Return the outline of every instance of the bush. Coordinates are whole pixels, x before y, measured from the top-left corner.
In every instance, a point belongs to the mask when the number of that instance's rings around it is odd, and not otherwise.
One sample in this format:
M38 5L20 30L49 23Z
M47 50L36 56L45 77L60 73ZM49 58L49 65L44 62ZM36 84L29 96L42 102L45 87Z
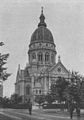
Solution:
M6 108L19 109L28 109L28 104L26 103L22 104L2 104L4 105L1 107Z
M45 102L45 96L43 95L37 95L35 98L35 102L39 104L39 106L43 103Z
M44 104L43 107L43 109L67 109L67 105L65 104Z

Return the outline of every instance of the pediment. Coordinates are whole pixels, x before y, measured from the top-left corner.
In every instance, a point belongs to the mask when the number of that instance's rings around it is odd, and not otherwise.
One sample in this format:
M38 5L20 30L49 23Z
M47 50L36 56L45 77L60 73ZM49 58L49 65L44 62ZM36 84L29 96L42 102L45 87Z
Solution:
M59 62L53 66L49 71L51 74L62 75L69 75L69 72L61 62Z

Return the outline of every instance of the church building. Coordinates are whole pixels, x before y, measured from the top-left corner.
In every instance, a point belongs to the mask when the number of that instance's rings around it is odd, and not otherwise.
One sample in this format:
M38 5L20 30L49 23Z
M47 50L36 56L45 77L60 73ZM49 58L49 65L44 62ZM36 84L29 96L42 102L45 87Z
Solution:
M58 60L56 59L57 53L56 49L56 45L55 45L53 36L51 32L48 28L46 23L45 22L45 17L42 9L41 11L40 20L36 29L31 36L30 45L29 43L28 58L28 63L24 69L21 69L19 64L18 66L17 74L16 78L15 89L15 93L22 97L22 101L24 102L30 98L35 99L33 98L37 95L44 95L48 93L50 89L51 84L52 84L56 81L58 77L63 77L67 79L68 80L70 76L70 73L65 67L61 61L60 57L59 55Z

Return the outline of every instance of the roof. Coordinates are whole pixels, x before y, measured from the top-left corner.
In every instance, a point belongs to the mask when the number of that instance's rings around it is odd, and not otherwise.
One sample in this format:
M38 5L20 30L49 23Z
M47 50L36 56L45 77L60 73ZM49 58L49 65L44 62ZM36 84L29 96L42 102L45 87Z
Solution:
M21 69L17 72L16 81L24 80L25 79L26 81L26 78L30 78L29 72L27 68L24 69L26 70L21 70Z
M26 67L24 71L24 77L29 77L30 75L29 74L28 67Z
M54 43L53 37L51 31L47 28L43 26L41 26L37 28L34 32L31 37L31 43L40 42L47 42Z
M49 71L51 71L58 66L62 66L62 69L63 67L68 74L69 72L66 68L62 63L63 62L59 62L56 64L51 68L50 69Z
M42 9L40 17L40 21L38 25L38 27L33 33L31 37L31 44L35 42L49 42L54 43L53 37L51 32L47 27L46 23L45 22L45 17L43 13L43 9Z

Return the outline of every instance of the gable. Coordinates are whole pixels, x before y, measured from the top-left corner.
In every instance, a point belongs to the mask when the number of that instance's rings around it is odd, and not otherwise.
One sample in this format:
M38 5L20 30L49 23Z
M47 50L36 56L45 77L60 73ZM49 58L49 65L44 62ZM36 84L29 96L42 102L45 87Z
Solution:
M58 62L57 64L52 67L49 71L51 74L61 76L63 75L68 76L69 74L69 72L61 62Z

